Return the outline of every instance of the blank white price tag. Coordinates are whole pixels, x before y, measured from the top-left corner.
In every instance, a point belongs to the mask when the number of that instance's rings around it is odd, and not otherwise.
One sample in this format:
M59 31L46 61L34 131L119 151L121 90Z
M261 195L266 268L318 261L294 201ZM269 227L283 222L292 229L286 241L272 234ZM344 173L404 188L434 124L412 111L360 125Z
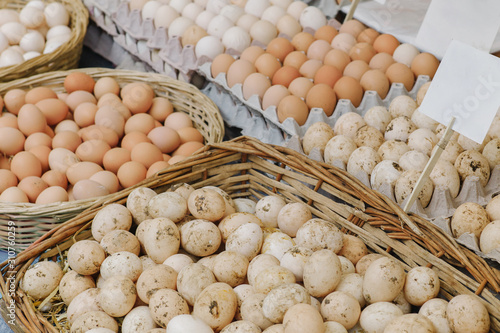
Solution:
M439 58L443 57L447 47L452 40L458 40L468 44L480 50L490 52L492 46L500 27L500 1L496 0L432 0L418 33L416 40L416 46L421 49L435 55Z
M482 143L500 106L500 59L486 52L477 49L460 41L452 41L447 50L419 109L423 113L442 124L447 125L452 117L456 117L453 130L473 140L478 143Z

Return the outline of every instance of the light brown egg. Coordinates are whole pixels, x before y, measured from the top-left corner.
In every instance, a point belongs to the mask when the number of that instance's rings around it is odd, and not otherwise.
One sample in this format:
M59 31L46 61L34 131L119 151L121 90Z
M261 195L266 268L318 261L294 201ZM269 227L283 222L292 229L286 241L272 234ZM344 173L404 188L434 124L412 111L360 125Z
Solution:
M333 39L338 33L337 29L336 29L332 26L328 25L324 25L315 31L314 36L314 38L321 40L324 40L330 44Z
M121 143L121 147L125 148L130 151L132 151L133 147L137 144L141 142L151 142L151 141L147 136L147 134L138 131L134 131L127 134L122 138Z
M37 132L44 132L47 126L47 122L45 117L38 107L32 104L24 104L19 111L18 118L18 122L19 130L26 136L30 135Z
M4 155L0 155L0 169L3 169L10 170L10 159L9 157Z
M171 165L167 162L169 161L160 161L156 162L149 167L147 171L146 177L148 178L152 176L158 172L166 168Z
M48 135L45 133L41 132L37 132L28 136L24 142L24 150L28 151L30 149L35 146L44 145L50 148L52 147L52 138Z
M409 67L401 63L394 63L389 67L385 73L391 84L396 82L402 83L405 87L407 91L411 90L414 84L415 79L413 73Z
M97 100L94 95L86 91L78 90L69 94L66 100L66 103L71 111L73 112L76 108L79 105L86 102L91 102L89 103L97 104Z
M102 170L104 171L99 171L93 174L89 179L90 180L94 181L106 187L109 192L109 193L113 193L117 192L120 188L120 184L117 177L115 173L111 172L112 171Z
M303 100L296 96L292 95L283 98L278 105L277 109L277 113L279 121L283 122L290 117L294 119L298 124L300 126L304 125L308 117L309 110L306 104Z
M11 171L16 175L19 180L21 180L29 176L35 176L40 177L42 174L42 165L40 161L35 155L27 151L21 151L14 155L11 161Z
M357 20L353 19L347 21L342 24L339 30L340 33L348 33L352 35L353 37L357 38L361 32L365 30L366 28L363 23Z
M338 99L347 99L351 101L354 107L358 107L361 102L363 95L363 89L359 81L349 76L344 76L338 80L334 87L334 90Z
M341 32L334 37L331 43L331 45L334 49L338 49L343 51L349 54L350 50L357 42L355 38L352 34L347 33L343 33Z
M64 202L69 200L69 196L66 190L63 188L59 186L49 186L49 187L42 191L38 196L35 202L37 204L43 205L48 204L59 202Z
M193 124L191 119L187 114L183 112L177 111L178 112L174 112L165 119L164 126L170 127L171 128L175 130L186 127L193 127Z
M93 125L86 127L82 128L78 133L83 141L88 141L94 139L101 139L108 143L109 147L114 147L118 145L119 139L118 134L113 130L107 127L98 125Z
M55 134L54 130L52 129L53 128L47 125L45 128L44 132L50 136L52 139Z
M345 52L341 50L337 49L332 49L326 54L324 60L323 58L323 63L326 65L331 65L336 67L342 72L343 72L345 68L351 61L349 55Z
M243 97L247 100L253 95L257 95L261 99L267 89L271 86L271 82L268 77L261 73L252 73L247 77L243 83L242 89L243 93Z
M281 62L283 62L286 56L291 52L295 50L295 49L291 42L287 39L283 37L277 37L272 40L267 44L266 51L274 56Z
M104 170L100 165L93 162L86 161L82 161L74 164L69 167L66 172L67 179L70 184L75 185L79 181L84 179L88 179L95 173Z
M310 79L313 79L316 73L323 65L323 64L320 60L314 59L310 59L303 63L299 70L299 73L303 76Z
M265 75L272 79L277 70L281 69L281 64L277 58L269 53L266 52L258 57L255 62L255 67L256 71Z
M333 89L329 85L323 84L316 84L309 90L305 100L307 105L309 109L316 108L320 108L324 111L327 116L331 116L333 114L337 101L335 93Z
M391 57L395 50L400 44L399 42L393 35L389 34L380 34L375 40L373 44L374 49L378 53L383 52L387 53L391 55Z
M38 87L33 88L26 92L25 99L25 103L30 104L35 104L40 101L44 99L51 98L57 98L57 94L51 89L47 87L40 86Z
M95 115L99 107L95 104L90 102L84 102L77 106L73 113L73 116L75 123L81 127L86 127L91 125L95 123L94 122Z
M232 63L235 62L235 58L229 54L223 53L218 55L213 59L211 66L211 74L213 78L215 78L221 73L227 73L228 70Z
M319 68L314 77L314 83L316 84L323 83L328 85L332 88L333 88L336 82L342 77L342 73L337 67L330 65L323 65L323 66Z
M104 94L109 93L111 93L117 95L119 95L120 90L120 86L119 85L115 79L111 77L100 77L95 83L93 92L95 96L99 101Z
M143 113L147 112L151 106L155 95L153 90L151 86L145 83L141 82L134 82L126 85L122 88L121 93L122 103L129 109L132 114Z
M40 101L35 104L45 116L48 125L52 126L57 124L66 118L68 114L69 109L66 103L56 98L49 98Z
M369 67L372 69L376 69L380 70L385 73L388 67L391 65L396 62L390 54L383 52L382 53L378 53L372 57L372 58L369 63Z
M177 156L174 156L167 161L168 164L171 165L175 164L185 159L186 159L187 156L179 155L175 155Z
M118 103L122 103L121 99L118 95L111 92L106 92L108 93L104 93L99 99L96 106L101 107L107 104L114 105Z
M0 194L6 189L13 186L17 186L18 182L18 180L15 174L10 170L4 169L0 169L0 179L2 179L2 182L0 182Z
M261 47L256 45L252 45L243 50L243 51L240 56L240 59L248 61L253 64L255 64L256 59L261 55L265 53L265 50Z
M102 126L109 128L115 131L119 137L123 136L124 132L125 124L125 118L117 111L110 105L106 105L101 107L97 110L94 120L95 125ZM144 114L133 115L136 116L143 116ZM152 119L154 119L150 115L146 115ZM136 122L139 123L139 121Z
M139 113L132 116L125 122L124 129L124 133L126 134L137 131L141 132L145 134L149 133L155 126L155 120L150 114L146 113Z
M203 136L199 130L193 127L187 127L179 129L178 128L177 132L180 138L180 144L191 141L196 141L202 143L205 141Z
M126 162L131 161L131 153L128 149L121 147L115 147L106 152L103 158L103 165L105 169L112 172L116 174L120 166Z
M154 119L160 122L163 122L174 110L172 103L166 98L164 97L158 96L153 99L153 102L149 111L148 112Z
M169 153L175 150L181 143L181 139L177 131L166 126L160 126L162 127L157 127L150 131L147 136L155 146L159 148L162 153ZM185 127L188 128L193 129L195 128L189 127ZM133 152L135 148L131 151Z
M51 150L52 149L46 146L42 145L40 146L36 146L31 148L28 152L29 152L36 156L39 161L40 161L42 168L42 173L46 172L49 168L48 158Z
M332 48L330 44L324 40L318 39L320 40L315 40L309 47L307 51L307 57L310 59L316 59L322 61L326 55Z
M61 92L57 93L57 98L65 103L66 103L66 100L69 94L65 92Z
M59 171L55 170L48 170L43 174L41 178L50 186L59 186L65 189L67 189L68 182L65 174Z
M71 193L69 193L70 199L73 195L74 200L81 200L99 197L110 194L106 187L99 183L95 181L87 179L85 179L76 183L73 187Z
M93 162L97 164L102 165L103 157L106 152L111 149L110 145L104 140L93 139L84 142L78 146L75 152L76 156L82 161L88 161Z
M184 48L187 45L191 45L195 46L200 39L208 35L207 31L201 27L197 25L193 25L189 27L183 32L181 39L181 43Z
M28 176L19 181L18 188L22 190L27 196L29 200L29 202L34 203L39 194L48 187L48 184L39 177L37 176Z
M0 127L7 127L18 128L17 119L16 115L13 114L8 112L3 112L0 117Z
M284 66L278 70L274 75L272 79L272 84L275 85L282 85L286 87L288 87L291 82L295 79L301 76L300 72L296 68L288 66Z
M375 30L371 28L366 28L358 35L357 40L359 42L365 42L373 45L375 39L381 34Z
M71 94L70 93L74 91L81 90L88 91L86 92L92 93L94 92L95 80L89 75L85 73L76 71L78 72L73 72L68 74L64 80L63 85L67 93Z
M191 141L181 144L172 154L172 158L173 158L180 155L181 156L189 156L196 152L198 150L204 147L204 144L203 144L199 142Z
M367 63L369 63L371 59L376 53L376 52L372 45L368 43L362 42L354 45L351 49L349 53L350 58L353 60L362 60L366 62Z
M300 98L305 99L306 96L308 92L314 85L313 81L307 78L303 77L298 77L291 82L288 88L291 93L296 96Z
M11 113L17 115L19 111L19 110L25 103L25 99L26 91L25 91L21 89L12 89L7 91L3 98L5 108Z
M9 187L0 194L0 202L19 203L26 203L30 202L28 197L20 188L16 187Z
M262 102L262 109L265 110L269 107L271 106L275 106L277 107L280 101L285 97L291 94L289 90L285 87L281 85L273 85L266 91L263 97Z
M171 156L167 154L163 154L163 160L167 162L168 162L168 161L171 157Z
M247 76L252 73L256 72L256 66L249 62L245 60L238 59L230 65L226 75L228 87L232 88L236 84L242 84Z
M291 42L294 47L295 47L295 50L306 52L315 39L313 35L307 32L299 32L293 37Z
M280 35L284 35L288 37L289 38L293 38L294 36L302 31L302 28L299 22L293 16L286 14L280 18L276 24L277 27Z
M381 71L377 69L372 69L365 72L361 78L360 83L364 90L367 91L369 90L376 91L381 98L384 99L389 91L390 85L389 81L385 74Z
M147 174L147 169L142 163L135 161L127 161L118 169L117 176L120 183L123 188L126 188L134 185L145 179Z
M56 125L54 129L54 133L57 134L60 132L65 131L71 131L77 133L78 133L81 128L72 120L68 119L64 119L64 120L60 122Z
M300 69L300 67L304 62L308 60L307 56L304 52L300 51L293 51L288 54L284 60L283 65L293 67L297 69Z
M354 60L345 67L343 74L345 76L349 76L354 78L359 81L364 73L370 69L368 64L364 61L360 60Z
M420 75L428 75L432 80L438 68L439 64L439 60L433 55L429 53L424 52L417 55L413 60L411 64L411 69L416 78Z

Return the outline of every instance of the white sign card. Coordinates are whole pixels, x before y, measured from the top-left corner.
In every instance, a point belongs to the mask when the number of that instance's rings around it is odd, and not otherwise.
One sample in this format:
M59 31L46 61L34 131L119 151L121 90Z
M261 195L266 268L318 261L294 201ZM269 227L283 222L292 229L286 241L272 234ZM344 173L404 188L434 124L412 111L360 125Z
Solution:
M458 40L468 44L480 50L490 52L492 46L500 27L500 1L496 0L432 0L427 11L416 38L415 46L420 49L433 54L440 59L443 57L447 47L452 40Z
M452 41L449 46L433 79L422 103L419 108L421 112L444 125L448 125L452 117L456 117L452 129L478 143L482 143L500 106L500 59L486 52L478 50L471 46L459 41Z

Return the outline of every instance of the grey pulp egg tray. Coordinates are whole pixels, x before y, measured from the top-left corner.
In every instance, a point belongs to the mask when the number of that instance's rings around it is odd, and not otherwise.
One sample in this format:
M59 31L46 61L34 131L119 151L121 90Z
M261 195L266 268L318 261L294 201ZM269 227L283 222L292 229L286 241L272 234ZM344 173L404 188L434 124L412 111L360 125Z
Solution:
M431 200L426 208L422 207L421 202L417 199L408 212L414 213L426 219L441 229L450 236L453 236L450 225L451 219L457 207L466 202L473 202L485 207L492 198L500 194L500 165L496 165L491 172L489 181L486 186L482 186L477 176L469 176L462 182L460 190L458 194L455 198L452 197L449 190L439 187L435 188ZM480 250L478 237L471 233L465 233L454 240L476 253L480 257L500 263L500 247L488 253L484 253ZM295 135L287 142L285 146L305 155L302 146L301 139ZM393 188L389 183L385 183L377 190L396 202ZM370 177L366 172L361 171L353 175L366 186L371 188ZM317 161L324 162L323 157L318 148L314 148L307 157ZM336 167L346 170L346 166L344 162L338 160L331 163ZM406 200L399 206L404 207Z

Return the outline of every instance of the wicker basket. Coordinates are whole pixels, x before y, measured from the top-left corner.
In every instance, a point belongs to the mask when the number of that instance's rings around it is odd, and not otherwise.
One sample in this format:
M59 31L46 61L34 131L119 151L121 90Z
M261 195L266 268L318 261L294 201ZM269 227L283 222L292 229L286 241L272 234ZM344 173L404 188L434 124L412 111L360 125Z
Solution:
M13 81L6 83L0 83L0 95L4 95L8 90L14 88L27 89L38 86L44 86L52 88L55 92L62 92L64 78L70 73L76 71L84 72L96 79L107 76L115 78L121 86L133 82L144 82L151 86L158 96L167 97L172 103L175 110L187 113L193 121L194 125L203 135L207 143L217 143L222 141L224 136L224 123L216 105L195 87L187 83L172 79L164 75L159 74L125 70L118 70L99 68L88 68L84 69L51 72ZM14 204L0 203L0 247L4 249L8 246L8 231L9 221L17 225L17 251L21 250L57 225L75 216L93 203L96 199L81 200L43 205L29 204Z
M5 67L0 67L0 81L5 82L51 71L72 69L78 67L83 45L83 41L86 33L89 15L87 10L81 1L69 0L57 0L65 6L70 15L70 21L71 35L70 40L62 45L53 52L36 57L17 65ZM18 0L0 0L0 8L13 9L19 11L30 1ZM56 2L53 0L48 0L48 2Z
M36 259L45 260L56 260L77 240L91 238L89 229L91 221L103 204L114 203L124 204L129 194L135 187L146 186L160 192L174 184L186 182L197 188L208 185L219 186L235 198L250 198L256 201L264 195L275 194L281 195L289 202L306 202L315 216L332 222L344 232L358 235L372 251L398 259L406 269L417 266L432 266L439 275L441 283L441 295L447 298L460 294L478 293L491 314L492 330L498 332L500 328L500 301L497 297L499 273L468 250L458 245L450 238L425 220L405 213L384 196L367 188L346 172L306 158L290 149L264 144L254 138L242 137L235 140L207 146L204 150L142 182L133 187L125 189L113 196L95 203L92 207L76 217L56 227L38 240L28 249L19 254L11 267L7 261L0 265L2 271L1 294L6 303L15 302L16 321L24 332L32 332L36 326L43 332L56 332L49 315L36 311L32 302L17 286L28 266ZM52 300L53 304L61 304L56 295ZM15 283L6 284L10 276ZM61 306L60 311L64 314L65 308Z

